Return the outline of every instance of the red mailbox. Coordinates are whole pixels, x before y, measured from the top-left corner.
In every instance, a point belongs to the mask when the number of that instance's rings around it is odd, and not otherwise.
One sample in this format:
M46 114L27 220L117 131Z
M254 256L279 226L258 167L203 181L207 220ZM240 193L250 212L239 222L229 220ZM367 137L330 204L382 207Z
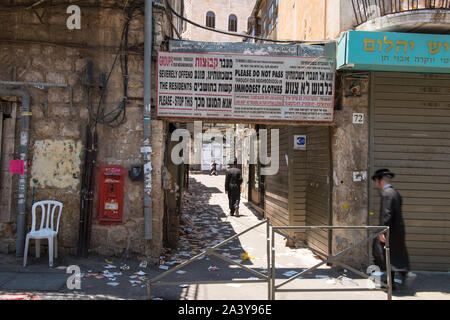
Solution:
M101 224L109 224L122 223L123 204L124 186L124 169L118 166L101 166L100 169L99 211L98 217Z

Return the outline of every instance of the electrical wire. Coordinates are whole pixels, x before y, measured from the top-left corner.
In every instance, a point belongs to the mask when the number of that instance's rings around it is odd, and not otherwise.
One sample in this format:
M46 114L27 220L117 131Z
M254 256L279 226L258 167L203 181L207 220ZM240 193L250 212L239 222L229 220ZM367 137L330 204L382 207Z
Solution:
M22 5L13 7L20 7L19 9L6 11L7 12L0 12L0 16L11 15L24 12L31 10L44 8L46 9L50 8L54 8L62 6L75 5L81 6L83 8L87 8L110 9L124 9L120 6L116 5L98 5L90 4L84 0L73 0L69 2L68 1L60 2L61 3L44 2L48 0L40 0L31 5L25 6Z
M41 4L45 2L47 0L40 0L36 2L27 8L28 9L32 8Z
M17 13L21 13L26 11L31 10L42 8L44 8L44 6L41 7L39 6L45 4L45 9L46 8L50 8L59 6L63 5L67 5L70 3L60 3L56 4L44 3L47 1L45 0L39 0L30 5L21 8L16 10L13 10L5 12L0 12L0 16L12 15ZM81 0L75 2L69 4L78 4Z
M179 18L197 27L218 33L234 36L262 41L293 44L299 43L318 44L323 44L333 42L329 40L280 40L264 38L248 35L244 35L239 33L231 32L226 31L208 27L197 23L188 19L174 10L170 4L171 1L165 0L165 2L170 11L174 14Z
M86 88L88 100L88 113L89 117L88 122L90 126L94 125L96 127L98 123L114 127L121 125L126 121L126 106L128 99L128 60L130 52L128 41L128 33L131 20L139 14L135 12L138 11L142 14L144 13L144 0L126 0L125 5L119 7L115 6L114 8L119 8L125 12L126 20L122 32L120 40L120 44L109 72L104 85L101 90L96 112L94 112L92 105L92 90L87 86ZM123 96L118 107L106 113L103 101L106 93L110 77L116 65L119 58L122 72L123 90ZM32 4L18 10L7 12L0 12L0 15L9 15L26 11L45 7L47 8L60 6L69 4L68 2L54 3L49 3L44 0L38 0ZM69 3L72 4L82 4L83 0L80 0Z
M126 121L126 106L128 99L128 81L129 77L128 72L128 59L129 55L128 40L129 28L131 20L136 16L134 12L138 10L142 12L144 4L143 0L126 1L127 2L123 9L126 15L126 20L121 35L120 44L104 85L102 88L95 115L92 109L92 103L88 103L89 115L94 122L95 127L98 123L114 127L118 127ZM123 96L118 107L105 114L105 109L103 105L103 102L111 75L117 63L119 58L122 73L123 89ZM88 92L88 98L89 100L90 93L89 88L87 88Z

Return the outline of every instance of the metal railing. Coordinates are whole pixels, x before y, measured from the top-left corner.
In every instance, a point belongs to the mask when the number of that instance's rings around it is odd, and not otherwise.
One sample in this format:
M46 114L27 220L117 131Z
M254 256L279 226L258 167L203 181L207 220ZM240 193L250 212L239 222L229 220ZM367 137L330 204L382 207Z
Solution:
M157 286L173 286L194 284L219 284L242 283L267 283L268 293L268 300L275 300L275 292L282 292L328 291L386 291L389 300L392 300L392 284L390 262L389 233L389 227L382 226L270 226L269 220L267 219L231 237L193 257L177 266L151 279L147 283L147 299L151 299L151 288ZM339 265L368 280L370 276L338 260L352 249L370 241L381 234L385 234L386 238L385 247L385 254L387 283L380 282L380 288L336 288L324 289L320 288L312 289L279 289L283 286L301 276L318 268L327 263ZM160 280L188 265L205 255L213 255L231 264L236 265L243 269L260 277L262 279L254 280L240 280L236 279L232 280L196 281L182 281L162 282ZM306 230L310 229L349 229L378 230L373 234L351 246L333 255L327 255L293 238L289 235L283 233L279 230ZM238 237L262 225L266 224L267 267L267 275L252 269L216 252L216 250ZM276 271L275 258L276 254L275 247L275 233L292 240L304 248L308 249L320 256L325 257L325 260L291 277L280 284L276 285L275 280L275 269ZM270 227L273 229L270 233Z
M445 9L450 10L450 0L352 0L352 5L357 24L357 26L377 17L387 16L386 15L408 11L426 10L433 9Z
M271 265L272 276L271 277L272 281L271 290L272 294L271 299L275 301L275 292L282 292L329 291L386 291L388 300L392 300L392 284L390 262L389 231L389 227L381 226L283 226L272 227L272 249L271 256L272 260ZM385 234L386 239L385 246L385 257L386 265L387 283L380 282L380 288L344 288L288 289L279 289L283 286L301 276L314 270L327 263L339 265L368 280L370 276L338 260L351 250L359 246L372 240L381 234ZM294 238L287 234L281 232L280 230L312 230L315 229L351 229L374 230L380 230L351 246L334 254L328 255L313 248ZM291 277L280 284L275 285L275 240L275 232L293 241L302 247L310 250L320 256L325 257L325 260Z
M205 251L193 257L172 269L165 272L149 280L147 284L147 299L150 300L151 294L151 286L172 286L194 284L218 284L241 283L267 283L268 289L268 300L271 296L270 267L270 248L269 229L270 225L268 219L263 221L231 237L212 247L207 248ZM212 255L221 259L231 264L233 264L258 276L263 279L255 280L231 280L197 281L167 282L158 281L161 279L195 261L205 255ZM252 269L216 252L216 250L238 237L266 223L267 241L267 275Z

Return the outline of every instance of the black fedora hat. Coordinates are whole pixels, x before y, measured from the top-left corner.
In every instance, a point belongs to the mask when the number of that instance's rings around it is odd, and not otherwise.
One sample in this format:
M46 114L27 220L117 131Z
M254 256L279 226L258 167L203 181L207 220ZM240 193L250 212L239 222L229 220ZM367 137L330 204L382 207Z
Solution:
M380 169L375 172L376 173L372 176L372 180L379 179L381 179L385 176L390 176L388 177L392 178L396 175L388 169Z

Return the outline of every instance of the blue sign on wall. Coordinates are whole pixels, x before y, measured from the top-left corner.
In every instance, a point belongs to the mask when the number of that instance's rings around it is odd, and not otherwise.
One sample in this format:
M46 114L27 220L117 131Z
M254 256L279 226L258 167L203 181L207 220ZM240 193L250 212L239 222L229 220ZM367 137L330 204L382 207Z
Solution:
M450 73L450 35L426 34L383 32L347 31L338 42L337 69L347 69L385 71L424 72L433 73Z
M306 150L306 135L294 135L294 150Z

